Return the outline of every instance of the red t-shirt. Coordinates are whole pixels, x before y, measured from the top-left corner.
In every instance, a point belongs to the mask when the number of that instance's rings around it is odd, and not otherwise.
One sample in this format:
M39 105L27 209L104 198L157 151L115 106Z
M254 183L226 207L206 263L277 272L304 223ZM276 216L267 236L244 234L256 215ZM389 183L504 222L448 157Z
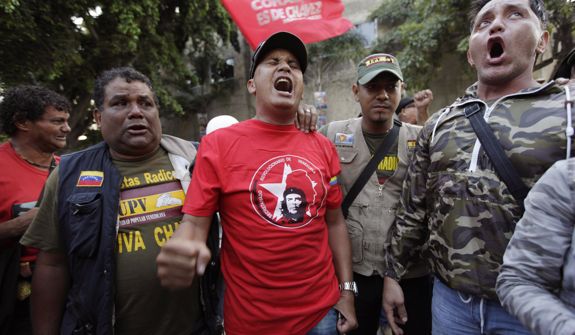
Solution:
M329 181L340 173L338 156L332 143L319 133L306 134L291 126L275 126L256 120L248 120L227 128L221 129L203 138L197 157L190 188L182 212L196 216L211 216L216 210L220 211L224 233L222 252L222 269L226 285L224 304L225 327L227 334L304 334L316 325L339 299L338 281L334 269L325 219L325 210L340 207L342 196L339 186Z
M48 175L48 171L39 169L31 165L20 158L13 148L10 142L6 142L0 145L0 181L0 225L4 222L12 219L34 207L37 201ZM22 261L33 261L36 259L37 249L28 247L24 247L21 258ZM10 245L17 242L18 238L0 241L0 247Z

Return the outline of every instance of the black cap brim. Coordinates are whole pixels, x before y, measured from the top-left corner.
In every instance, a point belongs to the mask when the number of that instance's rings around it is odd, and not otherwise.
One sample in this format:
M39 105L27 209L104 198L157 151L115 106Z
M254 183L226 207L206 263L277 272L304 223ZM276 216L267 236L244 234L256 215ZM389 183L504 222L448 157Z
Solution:
M570 78L571 74L571 69L575 64L575 48L573 48L569 53L561 62L556 71L549 80L554 80L558 78Z
M395 112L395 114L399 114L403 108L404 108L415 101L413 97L404 97L406 98L402 98Z
M290 51L298 60L302 73L305 73L307 66L307 51L305 45L300 38L293 34L286 32L279 32L270 36L257 47L253 55L250 70L250 80L254 77L255 70L257 66L270 51L278 49L284 49Z

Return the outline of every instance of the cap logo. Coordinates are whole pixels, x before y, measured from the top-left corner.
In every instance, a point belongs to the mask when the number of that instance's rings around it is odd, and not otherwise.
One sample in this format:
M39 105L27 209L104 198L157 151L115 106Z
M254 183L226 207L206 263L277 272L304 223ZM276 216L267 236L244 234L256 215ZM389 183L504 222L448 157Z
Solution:
M395 59L389 56L376 56L378 57L371 58L365 61L365 66L369 67L369 66L380 63L390 63L394 64L395 63Z

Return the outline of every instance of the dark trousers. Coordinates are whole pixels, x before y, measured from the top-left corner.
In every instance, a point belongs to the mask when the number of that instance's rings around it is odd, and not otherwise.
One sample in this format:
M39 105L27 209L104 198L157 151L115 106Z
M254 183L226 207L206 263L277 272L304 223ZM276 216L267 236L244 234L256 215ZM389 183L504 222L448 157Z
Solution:
M431 276L420 277L400 280L400 285L404 293L405 305L408 316L408 321L405 325L401 327L404 331L404 335L424 335L431 334L431 326L432 322L431 313L431 303L433 292L433 280Z
M400 283L404 293L406 310L408 314L408 323L402 327L406 335L424 335L431 334L431 311L432 281L430 276L425 276L416 278L404 279ZM355 299L355 306L359 327L355 330L348 333L352 335L375 335L379 327L379 321L382 310L383 279L380 275L366 276L354 273L354 280L358 287L359 295Z
M15 335L31 335L32 333L31 319L30 310L30 299L29 297L24 300L16 302L14 319L13 319L11 327L12 329L10 334Z
M354 272L353 274L358 290L359 295L355 297L355 310L359 325L357 329L348 333L352 335L376 335L379 325L379 318L382 308L383 279L380 275L364 276Z
M18 243L9 247L0 248L0 335L25 335L32 334L30 318L29 297L23 301L19 301L17 297L18 283L21 278L19 275L20 271L20 259L21 249Z

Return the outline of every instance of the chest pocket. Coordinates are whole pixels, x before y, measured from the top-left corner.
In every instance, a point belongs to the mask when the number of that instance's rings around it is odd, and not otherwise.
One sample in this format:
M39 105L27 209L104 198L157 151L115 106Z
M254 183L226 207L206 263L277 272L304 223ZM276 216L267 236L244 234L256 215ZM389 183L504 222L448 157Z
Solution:
M67 199L68 213L68 218L70 233L69 253L85 258L90 258L94 256L98 249L98 243L100 239L102 212L102 194L98 192L90 192L88 193L77 193L73 194Z
M354 200L349 209L349 213L346 221L348 232L352 246L352 262L356 264L363 262L363 227L359 219L358 214L364 212L367 206L367 203L360 193ZM353 183L363 168L358 171L354 170L352 165L358 156L358 152L352 148L347 148L337 147L340 163L342 167L341 172L342 182L343 180L342 186L347 194Z
M365 166L359 162L359 152L353 148L347 148L337 147L341 168L340 179L340 183L345 195L349 192L352 186L359 177ZM355 199L351 206L367 206L371 200L366 195L360 192Z

